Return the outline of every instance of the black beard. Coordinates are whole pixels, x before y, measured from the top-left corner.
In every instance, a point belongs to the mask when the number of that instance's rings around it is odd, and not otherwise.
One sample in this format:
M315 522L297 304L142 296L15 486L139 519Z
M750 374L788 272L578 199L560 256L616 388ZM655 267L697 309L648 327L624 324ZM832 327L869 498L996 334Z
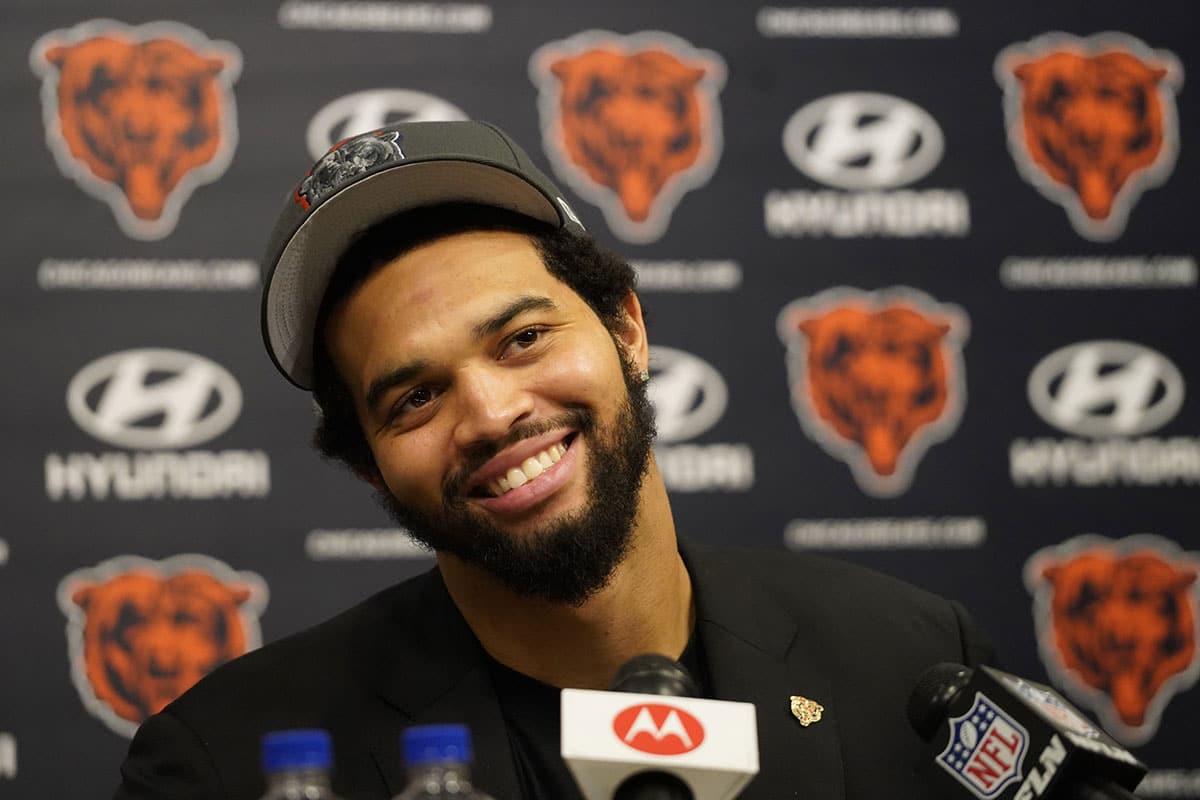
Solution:
M655 432L654 410L647 396L646 383L637 380L622 353L626 395L611 430L598 432L594 413L586 409L572 409L555 419L516 428L502 441L484 446L469 454L466 465L443 481L441 513L427 513L403 504L386 490L380 493L381 503L416 541L437 551L447 552L484 569L518 594L578 607L606 585L629 550L634 520L639 506L639 494ZM584 509L518 537L503 531L471 509L461 490L469 474L506 446L560 427L572 427L589 442L588 499Z

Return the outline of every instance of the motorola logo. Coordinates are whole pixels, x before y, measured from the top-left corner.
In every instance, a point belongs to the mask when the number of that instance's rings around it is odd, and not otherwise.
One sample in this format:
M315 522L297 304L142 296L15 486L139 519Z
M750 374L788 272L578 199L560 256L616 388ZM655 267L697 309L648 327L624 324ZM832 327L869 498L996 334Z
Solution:
M786 153L795 166L814 180L841 189L889 189L909 184L927 175L940 161L944 147L942 131L932 116L916 105L900 98L880 93L853 92L827 96L804 106L791 117L784 129L783 144Z
M722 416L726 408L728 396L726 385L720 373L706 362L687 352L671 348L655 346L650 349L650 365L651 380L648 387L649 397L655 408L659 443L679 442L694 438L709 430Z
M705 733L702 723L686 710L662 703L644 703L631 706L618 713L613 720L613 731L621 741L632 748L651 755L668 756L681 755L696 749L704 741Z
M1152 431L1168 423L1179 412L1184 396L1184 381L1178 368L1163 355L1142 345L1126 341L1098 340L1077 343L1057 350L1041 360L1030 374L1027 387L1029 399L1036 413L1048 423L1070 434L1095 438L1134 436Z
M242 394L239 384L227 370L210 360L188 352L166 349L139 349L114 353L93 361L77 373L68 386L67 405L71 417L85 431L100 440L127 449L149 449L186 448L212 439L226 431L237 419L242 406Z
M465 112L447 101L419 91L400 89L377 89L361 91L341 97L324 106L313 118L307 130L307 147L312 158L319 159L337 143L349 137L379 129L386 125L403 122L464 120L468 118Z

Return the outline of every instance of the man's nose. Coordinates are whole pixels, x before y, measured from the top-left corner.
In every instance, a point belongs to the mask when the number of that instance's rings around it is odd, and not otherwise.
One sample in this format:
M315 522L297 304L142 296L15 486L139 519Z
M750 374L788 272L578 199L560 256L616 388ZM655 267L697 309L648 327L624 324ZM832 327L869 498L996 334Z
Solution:
M456 380L457 398L459 406L459 417L455 431L455 442L459 449L486 442L494 442L507 434L514 424L531 415L534 409L534 399L517 370L495 365L463 369Z

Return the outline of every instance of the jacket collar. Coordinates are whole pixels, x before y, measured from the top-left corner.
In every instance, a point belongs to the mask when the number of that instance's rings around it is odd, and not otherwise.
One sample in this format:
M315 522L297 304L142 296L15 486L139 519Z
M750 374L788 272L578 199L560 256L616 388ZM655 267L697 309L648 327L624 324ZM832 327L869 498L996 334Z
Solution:
M833 698L830 681L805 641L807 633L769 591L761 576L748 568L756 559L735 556L736 551L717 550L681 540L680 550L691 576L696 607L696 624L707 662L714 698L754 703L758 722L760 773L741 794L742 798L775 798L795 795L830 800L839 800L845 796L840 743L837 728L837 698ZM800 696L823 705L822 719L804 728L791 711L791 696Z
M382 700L402 716L399 720L391 713L391 724L376 727L380 732L368 745L391 795L398 794L407 783L398 748L400 730L413 724L462 723L470 728L475 756L472 767L472 782L497 798L517 798L520 790L507 733L487 667L484 651L449 595L439 571L435 569L384 594L377 617L361 627L359 641L364 652L365 680Z

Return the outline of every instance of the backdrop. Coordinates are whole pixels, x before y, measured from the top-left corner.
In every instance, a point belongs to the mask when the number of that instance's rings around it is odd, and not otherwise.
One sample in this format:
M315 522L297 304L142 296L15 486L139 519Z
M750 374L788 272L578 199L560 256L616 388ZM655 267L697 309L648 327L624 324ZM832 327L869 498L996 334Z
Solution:
M738 2L184 2L7 2L0 51L5 127L3 317L6 518L0 533L0 796L105 797L135 726L218 663L310 624L432 563L394 528L365 487L311 451L312 401L275 374L260 345L258 268L272 222L313 160L342 138L397 119L477 117L505 127L560 184L593 236L636 263L653 343L652 390L662 432L657 449L682 535L757 548L831 551L964 601L995 639L1007 669L1057 686L1154 767L1146 797L1200 797L1200 762L1190 721L1200 715L1196 504L1200 467L1196 293L1198 91L1187 84L1200 28L1192 2L957 3L934 7L767 6Z

